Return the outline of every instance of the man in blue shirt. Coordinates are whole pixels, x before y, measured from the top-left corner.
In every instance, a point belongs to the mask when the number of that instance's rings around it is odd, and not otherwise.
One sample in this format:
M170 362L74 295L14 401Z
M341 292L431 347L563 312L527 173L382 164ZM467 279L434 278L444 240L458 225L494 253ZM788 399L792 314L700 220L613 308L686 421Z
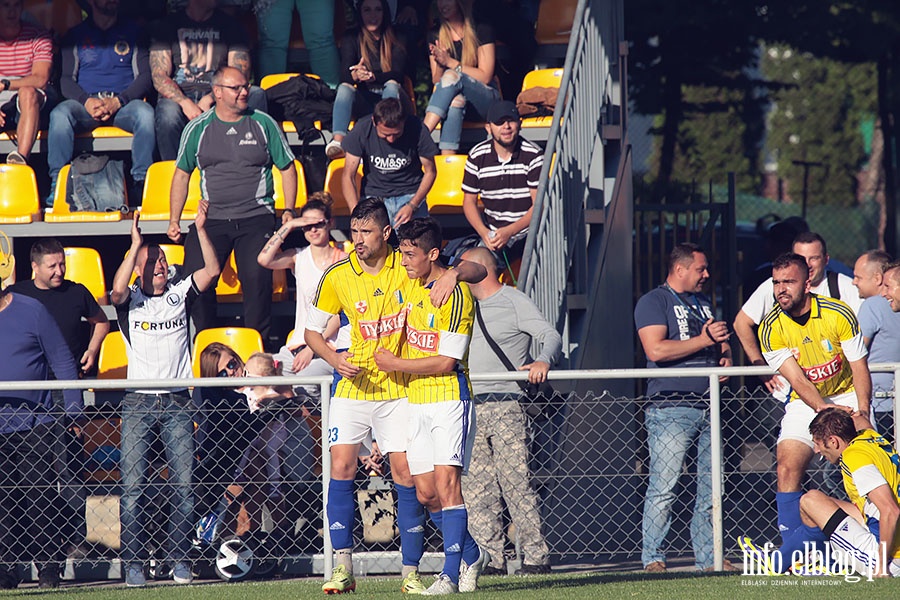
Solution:
M54 108L50 115L48 154L48 163L51 181L54 186L60 169L72 159L75 133L93 130L102 126L115 126L134 134L132 146L132 185L129 191L130 205L140 205L146 171L152 162L156 141L153 108L143 100L153 89L149 66L149 50L139 25L134 21L118 18L118 0L87 0L91 8L89 19L69 30L61 44L62 64L60 86L62 94L66 99Z
M57 416L50 390L0 391L0 589L14 589L18 582L14 572L2 566L32 560L38 565L40 587L58 587L61 550L58 536L60 529L56 521L58 496L56 485L54 426ZM40 302L23 295L7 291L0 293L0 329L3 333L4 358L0 362L0 381L47 381L51 368L58 380L73 380L78 378L75 361L54 319ZM68 388L64 393L65 413L69 419L77 418L83 409L82 390ZM25 543L27 556L13 556L13 548ZM15 533L16 529L24 530L24 535Z

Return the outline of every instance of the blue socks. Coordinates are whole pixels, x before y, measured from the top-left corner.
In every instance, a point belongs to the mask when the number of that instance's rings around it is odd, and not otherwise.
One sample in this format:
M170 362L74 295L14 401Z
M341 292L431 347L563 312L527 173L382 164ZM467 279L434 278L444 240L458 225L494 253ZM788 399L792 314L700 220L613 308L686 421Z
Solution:
M468 533L467 528L467 511L464 504L456 507L446 508L442 510L443 529L442 527L444 545L445 561L442 573L448 576L454 584L458 585L463 546Z
M443 532L443 511L438 511L436 512L430 512L429 515L432 521L439 531Z
M353 545L352 533L354 528L355 506L353 491L354 491L354 480L342 480L330 479L326 509L330 526L330 536L334 550L352 549Z
M792 531L803 525L800 513L800 500L802 493L800 490L795 492L776 492L776 500L779 531L783 538Z
M424 542L425 508L418 501L415 487L408 487L395 483L394 486L397 492L397 521L400 532L402 565L418 566L424 551Z

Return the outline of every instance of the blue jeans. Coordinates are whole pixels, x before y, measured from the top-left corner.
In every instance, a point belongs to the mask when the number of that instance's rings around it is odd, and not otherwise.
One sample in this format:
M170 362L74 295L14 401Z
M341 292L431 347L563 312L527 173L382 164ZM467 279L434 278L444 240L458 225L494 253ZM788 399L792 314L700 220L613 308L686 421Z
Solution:
M342 83L337 87L336 96L333 107L333 134L346 135L349 129L349 124L355 114L357 117L369 114L373 111L375 105L379 100L389 98L400 98L401 90L400 84L395 81L391 80L386 82L380 95L366 89L359 89L355 86L347 83Z
M697 445L696 482L697 486L691 528L691 535L696 567L701 570L713 566L713 544L711 511L712 507L709 411L704 408L676 407L646 408L645 418L650 456L649 480L645 498L642 528L643 537L642 562L644 566L656 561L665 561L665 555L661 549L671 525L671 507L675 497L673 491L679 479L686 454L690 445L696 441Z
M182 132L188 121L180 105L172 100L165 98L160 98L157 102L155 113L156 140L161 160L176 160ZM251 86L248 99L249 107L264 112L268 110L265 91L257 86ZM197 94L189 97L196 102L204 94Z
M331 87L337 86L340 81L340 65L334 37L334 0L274 0L265 11L257 12L259 46L258 50L259 70L259 78L275 73L284 73L287 67L287 59L293 11L295 7L300 18L303 39L309 54L309 61L313 72L318 75Z
M139 99L132 100L116 112L111 123L100 122L91 117L83 105L77 101L69 99L60 103L50 113L48 137L48 166L53 190L59 172L63 166L71 161L74 149L74 140L76 132L91 131L98 127L110 124L132 133L134 137L131 149L132 161L131 175L134 181L141 181L145 179L147 170L153 161L153 152L156 145L156 135L154 125L154 111L151 105Z
M486 85L466 74L458 75L455 71L447 70L436 85L428 106L426 112L434 113L443 120L440 136L439 146L441 150L458 150L461 138L466 105L471 105L484 119L491 104L500 98L500 93L496 88ZM454 99L461 95L465 103L457 101L458 106L454 106Z
M193 437L193 406L190 398L186 392L151 394L130 392L125 394L122 403L121 467L123 486L120 509L122 533L122 560L127 563L146 559L143 498L147 484L148 454L155 426L157 426L165 449L169 475L162 487L171 504L167 533L168 560L181 561L187 558L193 528L194 506L191 476L194 450Z
M391 224L393 224L396 213L413 198L414 194L403 195L390 197L380 197L379 199L383 201L387 210ZM414 213L411 218L427 217L428 213L427 202L423 200L418 208Z

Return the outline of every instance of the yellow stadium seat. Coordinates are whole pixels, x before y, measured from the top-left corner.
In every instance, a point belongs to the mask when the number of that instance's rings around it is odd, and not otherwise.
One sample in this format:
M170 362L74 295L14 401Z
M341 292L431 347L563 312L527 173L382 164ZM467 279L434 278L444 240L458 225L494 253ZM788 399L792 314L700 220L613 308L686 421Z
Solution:
M467 155L439 155L435 157L437 174L435 182L427 197L427 201L430 214L462 214L463 200L463 193L461 187Z
M234 253L231 252L223 268L216 287L217 301L224 303L238 303L243 301L241 284L238 277ZM273 289L272 298L273 302L279 302L288 299L287 278L285 269L273 270Z
M128 363L124 338L120 331L110 331L105 337L101 345L98 360L98 379L125 379L127 375L127 367Z
M170 212L170 195L172 179L175 171L175 161L159 161L152 164L147 172L144 185L142 205L140 211L142 220L168 221ZM182 215L182 220L191 220L196 217L197 207L201 196L199 171L195 170L191 175L188 190L188 195Z
M108 304L106 283L100 254L94 248L74 247L64 247L66 266L66 279L83 284L91 293L100 304Z
M297 175L297 192L295 200L295 211L305 204L308 194L303 167L299 161L295 159L294 164ZM282 211L285 207L281 170L273 166L274 196L274 206L277 211Z
M257 330L249 328L237 327L209 328L198 333L194 343L193 358L193 372L196 377L200 377L200 356L203 349L212 342L219 342L225 344L231 348L245 361L255 352L263 352L262 338Z
M81 211L71 212L70 207L66 199L68 177L70 172L70 165L66 164L59 172L53 196L53 212L48 211L45 215L45 222L114 222L123 220L123 213L117 210L108 212L94 211Z
M561 68L554 68L550 69L537 69L528 72L523 79L522 90L538 87L552 87L559 88L561 85L562 77L564 70Z
M327 170L324 185L324 190L330 194L334 201L332 208L332 214L335 216L349 216L350 212L342 190L342 183L341 179L344 166L344 158L340 158L330 161ZM357 189L360 189L362 178L362 164L361 161L357 173L356 183Z
M14 164L1 164L0 169L0 224L30 223L41 220L41 212L36 179L34 172L30 166Z

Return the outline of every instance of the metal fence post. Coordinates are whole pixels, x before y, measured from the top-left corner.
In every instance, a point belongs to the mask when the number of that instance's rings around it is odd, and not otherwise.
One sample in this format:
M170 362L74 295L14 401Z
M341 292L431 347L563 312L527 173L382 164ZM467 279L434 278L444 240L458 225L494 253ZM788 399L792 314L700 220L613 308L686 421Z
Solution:
M721 399L718 375L709 374L710 393L711 476L713 545L714 557L714 567L716 571L722 571L724 563L723 525L722 505L723 495L723 454L721 430Z
M322 445L322 487L323 491L322 504L323 539L323 576L325 581L329 581L334 565L333 549L330 537L330 526L327 513L326 504L329 488L331 464L329 446L329 422L330 392L330 384L320 383L321 397L322 425L321 429Z

